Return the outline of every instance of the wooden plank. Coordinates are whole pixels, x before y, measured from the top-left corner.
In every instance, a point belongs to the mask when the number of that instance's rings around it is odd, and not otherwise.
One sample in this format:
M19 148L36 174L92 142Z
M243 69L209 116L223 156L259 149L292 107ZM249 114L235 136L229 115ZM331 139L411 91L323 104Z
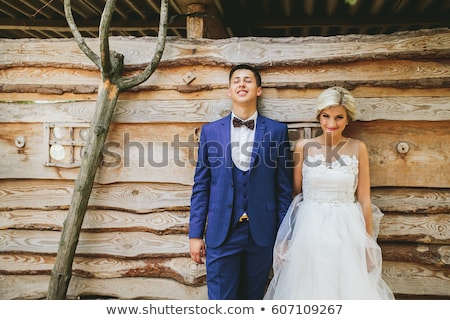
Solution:
M122 100L117 103L112 121L116 123L176 123L181 122L204 123L219 119L231 111L231 103L229 98L221 99L151 100ZM450 120L450 102L449 97L391 97L369 98L355 98L359 109L359 120L363 121L382 120L392 120L409 121L413 120L432 121L441 121ZM16 123L41 122L91 122L95 109L95 102L84 101L82 102L31 103L0 103L0 122ZM259 110L262 114L283 122L289 122L316 121L315 107L316 97L308 98L270 98L260 100Z
M380 227L379 241L386 241L413 242L428 244L443 244L450 245L450 213L446 214L420 215L410 214L406 216L402 215L385 214L383 218L383 222Z
M82 228L83 231L111 232L112 231L137 231L154 233L158 235L188 233L189 211L163 211L144 214L137 214L114 210L98 210L88 209L84 218ZM11 229L44 230L48 230L61 231L67 214L67 210L11 210L9 211L0 211L0 230Z
M372 202L378 206L385 213L390 212L406 214L411 213L419 214L420 213L428 214L439 213L450 213L450 189L413 188L381 188L372 188L371 194Z
M103 151L103 161L96 176L96 182L103 184L124 181L172 183L191 185L193 180L193 176L197 152L196 134L199 126L195 123L183 124L154 124L150 127L145 125L112 124ZM43 165L51 160L48 153L48 146L43 146L44 134L45 130L42 124L36 123L15 124L7 123L2 125L2 131L0 135L0 147L2 151L2 166L0 166L0 177L4 179L66 179L73 180L77 177L78 169L50 166ZM23 136L26 142L23 148L17 148L14 142L18 136ZM73 152L81 160L81 149L75 146ZM70 144L65 148L67 153L72 152L72 148ZM61 123L60 127L70 127L73 125ZM53 161L63 165L66 161L65 157L61 162ZM81 137L75 136L74 140L81 141Z
M292 65L288 68L282 67L260 70L263 78L264 88L291 88L295 89L314 88L325 88L336 85L352 88L358 86L365 86L409 88L437 88L450 86L450 68L448 59L427 61L423 60L403 60L363 61L343 63L304 66ZM34 92L52 94L61 94L66 92L83 93L91 93L96 92L100 78L99 72L92 70L79 70L60 68L15 67L0 70L0 92ZM228 68L204 65L188 66L178 63L177 66L169 68L159 67L148 80L132 90L176 90L187 93L208 90L228 88ZM184 75L189 72L196 78L188 86L185 82ZM134 75L133 71L127 75Z
M145 299L152 300L156 299L165 300L207 300L207 295L206 286L202 286L198 287L183 285L176 281L168 279L148 278L126 278L102 279L82 278L74 275L71 280L67 294L67 299L97 298L114 298L123 300L140 299ZM47 293L50 276L42 275L25 275L21 276L11 275L2 276L0 291L0 299L6 300L19 299L31 299L35 300L40 299L45 299Z
M220 88L212 90L207 90L207 88L192 92L180 92L183 90L164 90L128 91L121 94L121 101L160 100L220 100L227 97L227 88ZM450 96L450 91L446 87L430 88L408 88L382 87L373 87L367 86L356 86L351 91L355 98L386 98L405 97L446 97ZM0 101L5 102L32 103L37 102L45 104L46 103L90 102L95 101L97 97L96 93L70 93L54 94L34 93L0 92ZM323 89L319 88L272 88L267 87L263 88L263 99L270 99L274 98L281 99L316 99ZM86 116L81 115L83 120Z
M73 275L85 278L93 278L102 279L143 277L150 278L162 278L171 279L183 284L193 286L201 286L206 284L206 274L205 265L196 264L191 258L180 257L174 258L162 258L164 257L141 259L129 259L75 256L72 269ZM56 259L55 256L45 255L30 254L0 253L0 275L49 275L51 272Z
M94 185L89 203L89 208L106 208L138 213L146 213L167 210L188 210L191 193L191 186L175 184L129 182L131 183L117 183L110 185ZM0 180L0 211L8 211L14 209L31 209L46 210L67 209L70 203L74 185L73 181L61 180L26 180Z
M189 243L186 234L168 235L161 236L145 232L115 232L97 233L81 232L80 239L77 248L76 255L83 255L110 256L135 258L154 257L184 257L189 256ZM56 254L61 233L53 231L6 230L0 230L0 239L3 247L2 252L23 252L45 254Z
M83 231L110 232L144 232L153 233L158 235L187 234L188 226L188 212L162 212L138 215L116 211L94 210L88 210L83 226ZM383 242L409 242L427 244L450 244L450 214L417 215L413 214L385 214L381 223L378 239ZM61 231L66 214L64 210L45 211L33 210L15 210L13 211L0 211L0 230L14 229L35 230L46 230Z
M189 211L171 212L165 211L148 214L135 214L111 210L88 210L82 227L83 231L109 232L122 231L147 232L162 235L187 233ZM389 241L402 242L411 242L429 244L450 244L450 213L429 215L409 214L399 213L401 214L385 214L381 222L379 240L385 242ZM42 211L38 210L11 210L9 211L0 211L0 230L14 229L37 230L48 230L61 231L67 211L63 210Z
M405 262L399 262L383 261L383 277L396 294L423 295L433 295L446 297L450 298L450 276L447 268L432 267L423 265Z
M190 204L191 186L172 184L137 183L131 182L129 183L118 183L111 185L94 185L93 191L89 204L90 210L97 208L107 208L125 212L144 213L166 211L170 212L174 210L183 212L188 210ZM0 211L8 211L24 209L33 209L39 212L52 210L67 209L69 205L73 188L73 182L64 180L28 180L0 180ZM391 212L395 213L408 214L412 213L419 214L450 213L450 192L446 189L412 188L379 188L372 188L372 201L385 213ZM47 224L54 225L50 219Z
M448 57L450 49L450 31L446 29L440 29L377 35L346 35L331 37L279 38L264 38L260 37L232 38L216 40L206 39L185 39L175 38L167 42L160 66L173 64L180 65L195 61L200 61L204 64L212 64L225 65L250 62L259 65L275 66L280 65L306 65L322 63L367 60L418 57L425 58ZM46 40L32 39L0 39L1 68L14 66L35 65L41 67L50 65L77 68L94 69L93 63L80 51L76 43L71 39ZM112 50L122 53L125 57L124 64L129 65L148 65L149 53L154 52L156 41L156 37L129 38L125 37L111 37L109 42ZM87 38L85 43L95 51L99 48L98 39ZM64 55L64 61L59 60Z
M371 181L372 186L426 187L445 188L450 187L450 176L448 172L450 141L449 121L436 122L418 121L408 121L398 122L381 120L366 122L355 122L350 124L344 133L351 137L364 141L368 147L370 159ZM409 152L401 153L396 149L400 142L405 142L409 147ZM443 174L435 174L438 172Z
M82 298L83 296L126 299L182 299L186 300L195 299L206 299L206 286L195 287L191 286L184 286L173 280L149 278L132 278L98 279L82 278L74 275L69 288L68 299ZM426 267L418 264L383 261L383 277L395 294L440 296L450 298L450 279L447 271L436 268ZM3 275L2 280L2 286L0 286L0 299L41 299L45 297L48 287L49 276L43 275Z
M187 12L188 14L186 20L186 38L204 38L206 34L206 17L206 6L203 4L192 3L187 5Z
M406 243L395 243L381 242L380 244L382 249L383 259L385 261L400 262L407 262L428 265L443 268L447 268L450 272L450 246L446 245L439 245L428 243L424 244Z
M381 121L355 122L348 127L347 132L349 136L365 141L368 146L370 155L372 186L392 186L448 188L450 184L450 175L442 174L436 176L435 172L448 172L449 155L447 151L450 147L449 133L447 129L450 125L449 121L430 122L420 121L403 121L401 126L394 122ZM113 124L104 149L104 161L97 175L96 182L102 184L127 181L186 184L192 186L197 147L196 140L201 126L197 123L181 123L177 124ZM4 165L0 166L0 177L14 179L76 179L77 169L49 167L43 165L46 161L46 149L42 142L44 131L42 125L29 123L14 124L6 123L0 135L0 147L3 151L2 161ZM411 149L405 154L399 153L396 146L401 142L406 142ZM17 136L25 136L26 144L24 148L17 148L14 143Z

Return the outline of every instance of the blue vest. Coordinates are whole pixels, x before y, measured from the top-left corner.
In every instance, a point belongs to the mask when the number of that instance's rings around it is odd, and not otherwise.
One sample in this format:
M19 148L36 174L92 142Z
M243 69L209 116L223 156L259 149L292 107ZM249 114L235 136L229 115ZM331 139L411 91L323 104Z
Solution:
M241 170L234 165L233 164L232 174L233 172L234 192L234 196L232 216L232 228L238 223L239 219L243 213L247 213L248 205L248 190L250 170L246 171Z

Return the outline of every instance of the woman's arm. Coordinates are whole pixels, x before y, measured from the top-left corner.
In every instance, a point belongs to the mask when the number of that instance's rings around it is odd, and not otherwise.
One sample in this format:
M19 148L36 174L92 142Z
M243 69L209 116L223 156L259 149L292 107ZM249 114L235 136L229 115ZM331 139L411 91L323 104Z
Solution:
M303 150L305 142L305 140L300 140L302 141L297 141L294 148L293 159L294 164L293 177L293 198L297 195L302 192L302 176L303 154Z
M358 202L361 204L362 209L366 226L367 233L372 237L372 211L371 207L370 186L369 158L368 153L367 147L364 143L360 141L359 148L359 167L358 184L356 193Z

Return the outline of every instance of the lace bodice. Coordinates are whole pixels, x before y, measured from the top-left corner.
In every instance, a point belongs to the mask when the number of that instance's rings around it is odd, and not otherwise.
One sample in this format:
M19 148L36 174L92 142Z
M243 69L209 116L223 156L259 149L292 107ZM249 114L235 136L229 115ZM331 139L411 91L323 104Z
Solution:
M305 156L302 169L303 181L303 199L306 201L342 203L354 202L358 179L358 141L350 139L339 147L339 149L334 149L322 147L311 148L309 152L305 152Z

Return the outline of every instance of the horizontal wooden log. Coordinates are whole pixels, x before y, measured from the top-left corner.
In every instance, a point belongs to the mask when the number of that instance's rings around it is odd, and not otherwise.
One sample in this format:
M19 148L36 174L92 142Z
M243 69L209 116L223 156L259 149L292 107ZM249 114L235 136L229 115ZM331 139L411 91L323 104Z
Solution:
M450 130L450 121L437 122L415 121L406 121L400 122L379 120L367 122L354 122L350 124L344 133L351 137L362 140L367 144L370 160L371 186L424 187L450 188L450 175L444 173L448 172L450 143ZM402 153L399 147L399 143L405 143L409 149Z
M227 93L227 88L189 92L182 92L178 90L166 90L126 91L121 94L119 102L132 100L133 101L161 101L172 100L176 101L181 100L199 100L206 102L209 100L221 100L225 97L229 100ZM379 98L383 97L384 99L400 97L427 97L431 98L440 97L450 97L450 93L447 87L431 88L406 88L384 87L358 86L351 89L351 93L356 98ZM97 93L66 93L60 94L28 93L22 93L14 92L6 93L0 91L0 100L2 103L7 101L25 104L38 102L40 104L53 103L90 102L95 101L97 97ZM271 99L275 98L283 100L308 99L315 99L324 88L263 88L263 99ZM82 120L87 116L80 115ZM37 118L41 115L36 114Z
M450 274L447 268L434 267L412 263L404 262L399 262L383 261L383 277L388 284L396 294L423 296L425 295L446 297L450 300Z
M429 61L423 60L385 60L376 62L370 61L351 62L343 64L331 64L321 65L280 67L261 71L263 82L263 88L294 89L317 88L326 88L334 85L338 85L351 89L358 86L391 87L404 88L437 88L450 86L450 67L447 59ZM0 92L32 92L48 94L62 94L66 92L81 93L91 93L96 92L100 79L100 75L98 71L57 68L16 67L14 68L0 69ZM173 68L158 68L147 81L132 90L176 90L187 93L209 90L223 89L228 87L228 76L229 68L210 66L187 66L181 64ZM184 81L184 75L188 73L193 73L196 77L188 86Z
M139 215L117 211L93 210L88 210L82 227L84 231L107 232L148 232L157 235L186 234L188 229L188 212L162 212ZM426 244L450 244L450 213L444 214L421 215L415 214L385 214L381 223L378 239L383 242L408 242ZM14 229L23 230L44 230L61 231L67 211L59 210L50 211L30 210L14 210L12 211L0 211L0 230ZM39 233L30 232L30 234L40 238Z
M110 185L94 185L89 204L89 208L106 208L121 211L140 213L147 213L168 210L184 211L188 210L190 204L191 186L172 184L148 183L117 183ZM73 191L73 181L59 180L25 180L0 180L0 211L8 211L22 209L48 210L67 209L70 204L71 195ZM373 203L379 207L383 212L389 212L405 214L414 213L424 213L429 214L450 212L450 191L446 189L416 188L390 188L374 187L371 194Z
M105 184L122 181L149 182L161 183L192 184L197 152L196 134L199 128L196 124L154 124L150 127L145 125L112 124L103 149L103 161L97 173L96 178L97 183ZM59 140L53 137L48 138L45 127L41 124L2 124L2 133L0 137L0 147L4 155L2 161L5 165L0 166L0 177L4 179L64 179L75 180L78 174L78 168L71 168L71 156L81 164L82 145L83 139L76 134L72 139L64 137ZM55 144L67 144L64 148L66 156L60 161L55 161L50 157L49 144L45 145L46 140L56 140ZM55 126L65 128L68 133L73 127L75 131L82 131L78 124L68 124L62 123ZM25 145L21 148L16 146L15 141L17 137L24 137Z
M205 285L205 270L204 265L194 264L190 258L171 258L123 259L112 257L107 258L76 256L73 265L73 274L85 277L105 278L128 277L160 277L171 278L188 285ZM445 246L429 244L399 244L380 242L384 261L399 262L405 262L417 264L428 265L450 270L450 246ZM17 254L13 253L0 253L0 275L21 275L50 274L55 261L55 255L39 255L32 253Z
M196 299L206 299L206 286L196 287L182 285L173 280L149 278L129 278L99 279L85 278L74 276L69 287L68 298L73 299L87 297L97 297L127 299L181 299L185 300ZM416 264L385 261L383 265L383 277L395 294L404 295L450 297L450 278L447 271L437 268L428 267ZM41 299L45 297L48 288L49 276L45 275L3 275L0 288L0 299Z
M189 244L186 234L168 235L159 236L151 233L141 232L119 232L97 233L82 232L77 247L76 254L86 256L109 256L135 258L166 257L185 257L189 256ZM8 253L19 252L23 253L56 254L62 233L54 231L5 230L0 230L0 243L2 243L2 252Z
M450 143L448 128L450 121L429 122L415 121L403 121L400 126L397 122L378 120L380 121L352 122L346 130L351 137L363 140L368 145L370 158L372 186L423 187L448 188L450 184L450 175L436 175L435 172L444 172L448 170ZM192 185L198 147L197 142L201 125L194 123L180 123L178 124L112 124L103 152L103 161L96 176L96 183L103 184L130 181L141 182L170 183ZM0 137L0 147L3 151L3 161L4 165L0 166L0 177L4 179L66 179L73 180L77 177L78 168L63 167L72 163L65 158L61 161L53 161L48 150L49 146L43 145L45 129L42 124L24 123L17 124L9 123L3 125L3 131ZM65 147L66 154L81 159L81 147L69 145ZM398 146L401 142L406 143L410 150L405 153L398 152ZM16 146L15 141L18 137L24 137L25 145L22 149ZM59 127L76 127L77 124L60 123ZM79 138L75 136L74 141L81 143Z
M71 280L67 294L67 299L81 299L85 298L89 299L96 298L129 300L133 299L164 300L207 300L207 295L206 286L194 287L181 284L176 281L168 279L150 278L127 278L99 279L85 278L74 276ZM18 299L23 300L28 299L30 300L45 299L47 294L50 276L44 275L25 275L21 276L11 275L2 276L0 290L0 299L5 300L9 300Z
M165 278L174 280L184 285L197 286L202 286L206 284L206 276L205 265L196 264L191 258L166 258L162 257L142 259L123 259L110 257L106 258L75 256L72 267L72 275L87 278L93 278L102 279L142 277L149 278ZM14 254L0 253L0 275L50 275L56 260L55 255L19 254Z
M196 64L216 64L228 67L231 63L235 64L251 62L258 65L270 67L296 64L307 65L323 63L416 57L425 58L450 57L450 29L433 29L378 35L346 35L331 37L281 38L265 38L259 37L233 38L217 40L205 39L190 39L168 38L160 66ZM89 69L95 68L92 62L82 53L73 39L44 40L32 39L15 40L1 39L0 46L0 54L3 58L0 62L0 68L15 66L60 66ZM129 66L140 67L147 65L156 46L156 38L152 37L127 38L123 37L111 37L109 41L112 50L119 52L124 55L124 63ZM97 52L99 47L98 39L85 39L87 45Z
M380 227L380 233L378 238L382 241L391 241L414 242L428 244L433 243L450 245L450 213L446 214L420 215L409 214L406 218L404 215L394 215L390 214L383 217L383 222Z
M189 211L163 211L145 214L137 214L114 210L96 210L88 209L82 224L82 230L87 231L105 232L120 231L131 231L148 232L160 235L188 233ZM68 210L48 210L44 211L38 210L12 210L8 211L0 211L0 229L14 229L43 230L62 231L64 221L67 215Z
M188 100L142 100L138 101L126 100L119 101L116 107L112 121L116 123L204 123L216 120L228 114L231 110L231 101L227 98L219 100L198 99ZM446 97L405 97L355 98L359 111L358 119L362 121L383 120L392 120L409 121L413 120L428 121L441 121L450 120L450 94ZM32 103L0 103L0 122L11 123L47 122L56 123L66 122L73 123L92 122L95 109L95 102L84 101L80 102ZM316 114L315 109L316 97L282 99L269 97L261 99L259 109L262 114L282 122L290 123L295 122L307 122L316 121Z
M380 242L384 261L401 262L409 262L411 263L429 265L438 267L447 268L450 272L450 246L448 245L425 244L403 243L398 243Z
M372 201L375 204L385 213L389 212L396 213L407 214L411 213L416 214L450 213L450 189L413 188L393 188L373 187L371 191Z
M175 184L153 183L142 183L132 182L130 183L118 183L110 185L103 185L95 184L92 191L89 202L89 208L105 208L138 213L146 213L167 210L178 211L188 210L191 193L191 186ZM26 180L0 180L0 211L16 209L33 209L48 210L65 209L69 208L74 186L74 181L58 180Z

